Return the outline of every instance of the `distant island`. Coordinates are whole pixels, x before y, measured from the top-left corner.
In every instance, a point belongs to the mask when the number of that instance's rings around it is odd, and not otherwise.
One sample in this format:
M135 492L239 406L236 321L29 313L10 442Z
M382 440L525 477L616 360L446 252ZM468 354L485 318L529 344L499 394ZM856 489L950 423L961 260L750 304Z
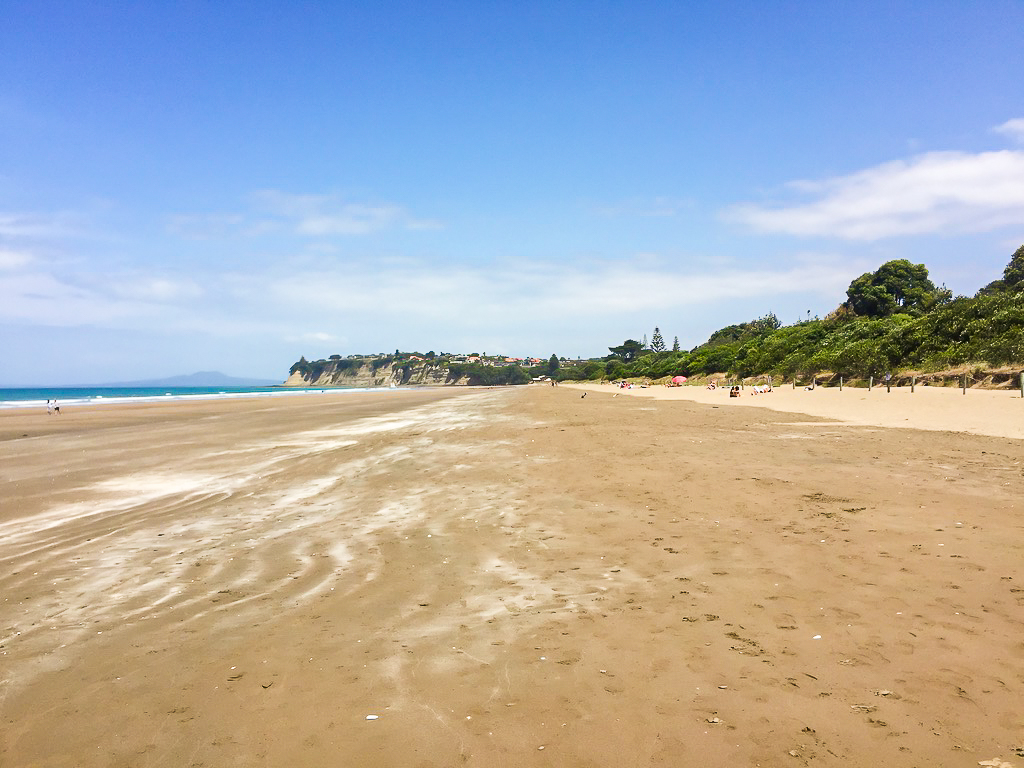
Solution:
M259 379L229 376L218 371L201 371L191 374L177 375L164 378L122 382L106 383L92 386L119 388L176 387L253 387L276 386L281 384L280 380Z

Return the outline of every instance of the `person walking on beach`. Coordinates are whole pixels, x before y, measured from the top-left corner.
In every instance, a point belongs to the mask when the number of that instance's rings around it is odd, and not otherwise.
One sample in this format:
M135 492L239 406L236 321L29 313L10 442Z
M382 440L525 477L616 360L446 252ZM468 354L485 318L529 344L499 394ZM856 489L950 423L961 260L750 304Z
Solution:
M49 415L53 415L54 411L54 406L53 402L49 399L47 401L47 414Z
M52 402L53 412L59 415L60 413L60 407L57 400L55 398Z

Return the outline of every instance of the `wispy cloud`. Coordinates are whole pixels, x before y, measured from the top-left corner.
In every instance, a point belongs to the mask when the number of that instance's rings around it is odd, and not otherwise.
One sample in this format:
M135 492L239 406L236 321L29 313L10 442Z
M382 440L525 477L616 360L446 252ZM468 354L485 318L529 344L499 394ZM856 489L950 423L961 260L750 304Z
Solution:
M117 325L121 323L130 324L138 318L140 308L124 301L111 299L86 286L79 285L50 273L41 271L32 271L5 277L0 283L0 320L12 320L44 326Z
M262 190L254 196L258 210L278 219L296 234L317 237L337 235L364 235L395 228L410 229L435 229L441 226L439 222L414 218L403 206L391 203L376 204L346 201L334 195L294 195L275 190Z
M679 272L671 265L648 260L642 264L533 262L475 266L408 261L383 268L378 264L337 264L315 269L297 264L256 267L244 273L208 273L199 278L167 271L158 276L91 269L88 273L48 272L40 266L15 272L0 282L0 318L53 326L147 327L169 331L202 328L210 332L276 329L277 337L312 342L336 342L339 330L367 329L367 324L397 328L434 328L436 333L463 326L465 317L473 317L475 331L500 335L520 328L595 321L650 312L697 312L728 300L751 299L767 305L783 296L801 294L839 296L857 270L852 265L827 258L792 262L783 268L744 269L732 267L701 272ZM311 333L308 318L316 317L317 326Z
M1017 224L1024 218L1024 151L1006 150L974 154L961 152L935 152L866 169L850 175L819 181L800 181L789 184L790 189L816 199L773 206L746 204L734 206L723 213L726 219L739 222L761 232L808 236L820 236L869 241L893 236L982 232Z
M1008 136L1018 142L1024 143L1024 118L1013 118L992 129L996 132Z
M167 216L167 229L174 234L191 239L209 239L229 237L253 237L271 234L286 234L312 238L360 236L391 230L434 230L444 228L438 220L414 217L404 206L393 203L375 203L348 201L331 194L294 194L268 189L255 192L251 197L251 210L244 212L222 213L178 213Z
M325 344L334 344L339 342L339 337L333 334L323 331L310 331L286 336L285 340L291 342L295 342L318 345Z
M618 312L630 313L686 306L704 306L725 300L776 296L800 293L841 294L855 270L848 266L824 259L821 263L798 263L782 269L728 269L710 273L682 274L665 269L619 265L567 265L530 263L491 268L437 267L424 265L381 271L368 268L340 271L308 271L287 275L250 290L254 294L263 294L282 306L300 306L330 315L342 314L362 316L387 305L389 313L427 322L471 316L484 325L491 319L507 324L519 314L553 319L568 316L589 317Z
M210 214L172 214L167 217L167 228L171 233L187 239L205 240L237 235L242 233L246 224L246 218L240 214L212 213Z
M81 233L83 228L83 219L79 216L68 212L45 214L26 212L6 212L0 211L0 237L13 239L32 238L53 238L70 236Z
M0 270L12 270L19 269L26 266L32 262L33 258L31 254L25 251L7 249L0 247Z
M116 279L109 284L109 289L112 294L120 298L144 302L154 302L163 303L189 301L203 296L203 289L191 279L148 276L139 276Z

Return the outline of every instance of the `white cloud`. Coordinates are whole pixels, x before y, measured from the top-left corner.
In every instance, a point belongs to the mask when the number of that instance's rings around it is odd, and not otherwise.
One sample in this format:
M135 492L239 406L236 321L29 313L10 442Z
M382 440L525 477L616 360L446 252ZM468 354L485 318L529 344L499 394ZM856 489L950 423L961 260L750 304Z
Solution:
M320 331L316 332L311 332L303 334L298 338L305 340L319 342L330 342L335 340L336 336L325 332Z
M0 270L15 270L28 265L33 261L33 257L28 252L0 248Z
M341 235L356 235L367 234L389 228L394 225L400 214L400 209L394 206L372 206L356 204L342 204L317 212L311 212L297 218L295 228L297 234L316 236Z
M274 190L263 190L255 194L257 205L263 212L279 219L296 234L317 237L339 235L364 235L389 229L398 228L421 230L442 228L437 221L415 219L401 206L390 203L377 204L346 202L333 195L293 195Z
M1024 118L1015 118L1009 120L994 128L994 131L1008 136L1018 142L1024 143Z
M148 277L144 276L111 282L110 291L120 298L163 303L191 300L200 297L203 292L199 285L190 280L161 277Z
M172 233L185 238L201 240L237 235L245 227L245 218L239 214L172 214L167 217L167 228Z
M445 225L442 221L435 219L421 219L407 218L404 222L404 227L409 230L420 231L437 231L445 229Z
M170 330L196 326L193 311L194 300L202 295L202 289L191 280L108 273L94 268L84 273L48 271L38 268L8 275L0 283L0 322L9 321L55 327L95 326L136 330L144 326Z
M265 278L241 278L246 296L266 296L281 308L316 312L321 318L370 317L380 312L415 323L457 323L470 316L479 327L511 325L521 316L556 319L571 316L576 318L711 305L727 300L805 293L840 296L856 270L824 258L819 262L803 261L783 269L734 269L702 274L682 274L651 266L605 265L584 266L537 263L491 268L412 266L381 271L367 267L297 273L264 282Z
M182 237L199 240L230 237L255 237L282 233L310 237L361 236L394 229L421 231L444 229L443 223L437 220L413 217L405 207L392 203L375 204L345 201L334 195L296 195L274 190L261 190L252 195L253 210L245 213L171 214L166 217L168 231Z
M0 212L0 237L13 238L46 238L67 236L80 233L83 223L80 216L69 213L42 214L18 212Z
M25 321L44 326L73 326L94 323L115 323L133 314L122 302L111 301L86 288L63 281L50 274L40 272L22 274L0 280L0 319Z
M821 181L801 181L792 183L789 187L818 199L773 207L751 204L737 205L723 213L727 219L738 221L758 231L803 236L826 236L869 241L892 236L984 232L1019 223L1024 217L1024 151L1007 150L974 154L959 152L935 152L866 169L850 175Z

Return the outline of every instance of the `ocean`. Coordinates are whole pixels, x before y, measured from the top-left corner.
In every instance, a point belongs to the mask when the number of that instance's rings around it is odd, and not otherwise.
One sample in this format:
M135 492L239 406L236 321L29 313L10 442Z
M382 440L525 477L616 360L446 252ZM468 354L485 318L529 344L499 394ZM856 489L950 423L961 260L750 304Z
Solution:
M180 400L200 400L249 397L268 397L312 393L369 391L364 388L308 388L272 386L268 387L56 387L34 388L0 388L0 408L45 408L47 400L56 400L61 407L123 403L164 402Z

